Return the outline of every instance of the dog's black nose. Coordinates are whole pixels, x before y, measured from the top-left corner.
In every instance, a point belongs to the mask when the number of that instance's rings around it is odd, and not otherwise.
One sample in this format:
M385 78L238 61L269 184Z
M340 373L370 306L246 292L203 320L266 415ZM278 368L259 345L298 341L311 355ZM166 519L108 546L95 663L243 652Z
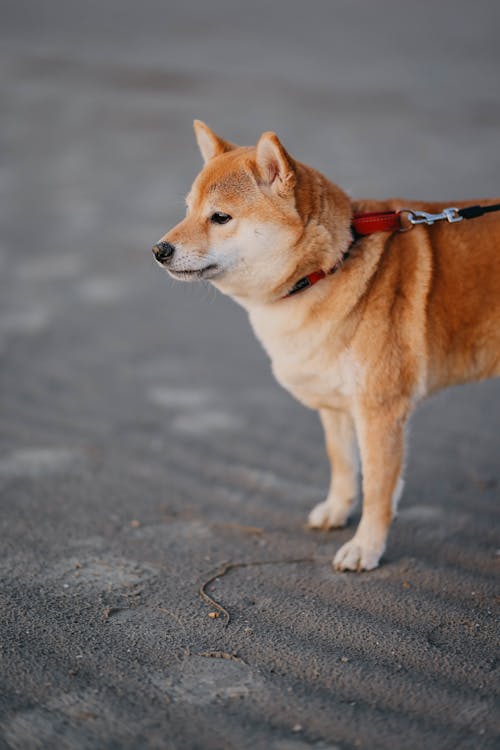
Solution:
M175 251L175 247L171 244L167 242L163 241L156 244L153 248L153 252L157 261L161 263L165 263L169 261L173 255Z

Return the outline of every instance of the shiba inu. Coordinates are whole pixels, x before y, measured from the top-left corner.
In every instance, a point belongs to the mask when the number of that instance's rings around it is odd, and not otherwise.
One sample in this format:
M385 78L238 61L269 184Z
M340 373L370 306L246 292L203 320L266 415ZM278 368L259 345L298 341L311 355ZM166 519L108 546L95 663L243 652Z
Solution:
M473 222L461 203L443 210L443 205L392 200L353 200L321 174L291 157L274 133L263 133L255 147L238 147L220 138L206 124L195 120L195 132L205 165L189 191L186 217L153 247L157 261L175 278L185 281L206 279L247 309L254 331L271 358L275 378L306 406L319 411L333 474L327 498L312 509L308 520L311 528L332 528L345 526L357 493L356 439L361 460L363 492L362 518L352 539L342 546L333 560L337 570L370 570L377 566L384 551L389 528L401 492L406 423L414 407L423 397L449 385L500 375L500 214L492 201L484 201L482 216ZM389 226L395 215L411 232L398 231ZM357 225L371 224L371 234L352 227Z

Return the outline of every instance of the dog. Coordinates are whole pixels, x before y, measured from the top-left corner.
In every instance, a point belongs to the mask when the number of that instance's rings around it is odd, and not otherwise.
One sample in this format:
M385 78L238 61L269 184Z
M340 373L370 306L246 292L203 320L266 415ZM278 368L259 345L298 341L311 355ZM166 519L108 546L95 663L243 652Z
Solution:
M274 132L263 133L255 147L239 147L222 139L201 121L193 122L204 165L186 199L188 214L153 247L156 259L173 278L185 281L206 279L245 308L255 332L270 357L275 378L305 406L319 411L333 474L326 500L313 508L307 521L312 529L330 529L345 526L357 494L357 443L361 460L363 499L362 517L353 538L340 548L333 561L335 570L372 570L379 564L402 489L406 424L418 401L446 386L500 376L500 215L490 201L484 202L492 212L474 221L459 221L460 203L443 212L443 204L412 202L404 231L385 230L383 221L372 234L353 233L353 216L396 215L402 219L408 202L396 199L382 201L354 200L320 173L292 158ZM418 224L418 215L447 220Z

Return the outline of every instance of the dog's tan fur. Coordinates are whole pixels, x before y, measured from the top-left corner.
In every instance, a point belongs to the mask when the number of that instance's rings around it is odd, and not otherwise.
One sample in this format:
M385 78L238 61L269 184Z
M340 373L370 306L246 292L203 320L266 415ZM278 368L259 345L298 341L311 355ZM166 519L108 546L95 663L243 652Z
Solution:
M247 309L255 332L270 356L276 379L304 404L320 412L333 473L328 498L311 511L308 522L312 528L336 528L346 523L356 494L355 437L359 445L363 480L363 514L355 536L338 551L334 563L337 570L368 570L378 566L402 483L405 425L416 403L428 394L450 385L500 375L500 213L454 224L442 222L431 227L418 226L408 233L378 233L357 240L339 271L293 297L282 298L297 280L318 269L329 272L351 244L351 220L354 213L392 210L408 206L407 200L355 201L317 172L291 158L273 133L264 133L255 148L239 148L223 140L197 120L194 129L206 165L191 187L186 218L162 238L176 247L167 267L172 275L180 279L207 278ZM411 202L411 208L435 212L450 204ZM209 220L215 211L231 215L232 220L221 226Z

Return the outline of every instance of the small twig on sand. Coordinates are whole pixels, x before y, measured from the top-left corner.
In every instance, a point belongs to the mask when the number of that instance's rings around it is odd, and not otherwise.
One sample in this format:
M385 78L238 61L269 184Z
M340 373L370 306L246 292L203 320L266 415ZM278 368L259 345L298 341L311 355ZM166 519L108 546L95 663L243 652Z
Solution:
M228 610L214 599L207 593L207 587L217 579L222 577L232 570L245 567L284 564L289 564L309 562L315 562L315 557L304 557L302 558L290 558L270 560L243 561L239 562L227 562L222 564L219 570L201 584L198 591L200 596L206 603L220 612L225 617L224 628L227 628L231 620L231 616Z

